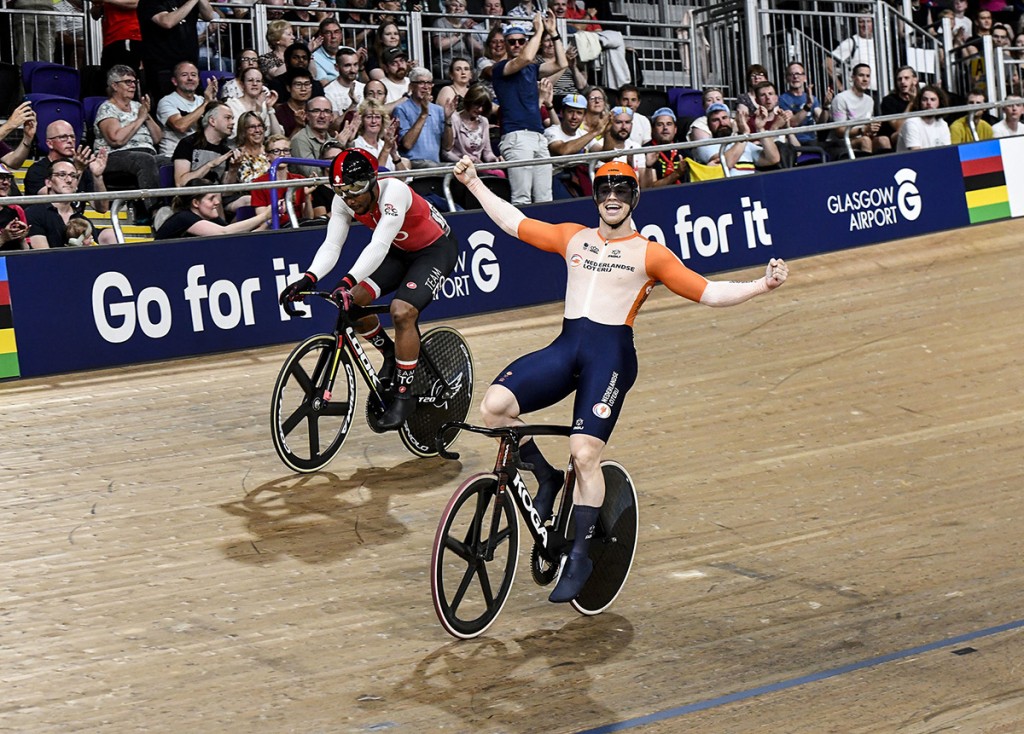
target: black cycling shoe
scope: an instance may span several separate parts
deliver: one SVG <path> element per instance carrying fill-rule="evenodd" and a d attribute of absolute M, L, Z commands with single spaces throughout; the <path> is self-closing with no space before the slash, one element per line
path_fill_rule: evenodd
<path fill-rule="evenodd" d="M 554 506 L 557 496 L 564 484 L 565 472 L 558 471 L 554 477 L 545 482 L 541 483 L 539 488 L 533 501 L 533 505 L 543 524 L 552 518 Z"/>
<path fill-rule="evenodd" d="M 570 554 L 563 566 L 556 585 L 549 597 L 549 601 L 556 603 L 564 603 L 572 601 L 581 592 L 593 569 L 593 563 L 589 556 L 584 556 L 580 558 L 575 558 Z"/>
<path fill-rule="evenodd" d="M 383 431 L 396 430 L 402 426 L 414 411 L 418 402 L 413 396 L 396 396 L 378 422 L 378 427 Z"/>
<path fill-rule="evenodd" d="M 393 383 L 395 374 L 397 367 L 393 351 L 391 354 L 385 355 L 383 363 L 378 373 L 378 377 L 380 384 L 381 390 L 385 392 L 393 390 Z"/>

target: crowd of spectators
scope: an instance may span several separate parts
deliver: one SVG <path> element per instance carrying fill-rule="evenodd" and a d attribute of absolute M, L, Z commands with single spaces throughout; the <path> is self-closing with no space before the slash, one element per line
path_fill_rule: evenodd
<path fill-rule="evenodd" d="M 410 59 L 408 40 L 396 15 L 406 6 L 389 0 L 344 0 L 344 12 L 330 13 L 305 1 L 286 11 L 279 0 L 267 0 L 266 53 L 260 55 L 238 27 L 222 28 L 210 0 L 141 0 L 134 14 L 116 0 L 93 2 L 92 15 L 102 21 L 106 97 L 84 142 L 68 122 L 52 122 L 44 132 L 49 150 L 27 170 L 23 194 L 106 192 L 110 178 L 128 177 L 134 187 L 159 190 L 164 166 L 176 187 L 268 180 L 272 168 L 280 179 L 319 176 L 318 165 L 275 163 L 281 157 L 328 161 L 341 147 L 356 146 L 373 153 L 384 170 L 434 169 L 468 154 L 486 178 L 506 179 L 514 205 L 589 195 L 593 166 L 557 162 L 559 157 L 600 150 L 634 166 L 644 189 L 709 177 L 745 175 L 798 162 L 911 150 L 1022 133 L 1023 102 L 946 121 L 941 110 L 950 104 L 948 93 L 934 83 L 923 83 L 912 66 L 899 67 L 890 83 L 877 77 L 873 17 L 858 16 L 855 33 L 838 44 L 814 78 L 835 79 L 836 85 L 815 91 L 804 62 L 791 61 L 774 81 L 765 66 L 750 65 L 743 88 L 729 105 L 720 88 L 704 89 L 704 116 L 685 118 L 667 106 L 642 115 L 643 94 L 628 77 L 621 35 L 601 27 L 608 4 L 591 0 L 550 0 L 544 12 L 531 0 L 423 0 L 421 8 L 433 16 L 426 59 Z M 271 217 L 268 188 L 243 195 L 148 198 L 134 212 L 137 221 L 152 224 L 159 237 L 254 230 Z M 0 248 L 10 249 L 111 241 L 109 230 L 81 231 L 84 205 L 62 203 L 0 212 Z M 1013 18 L 986 3 L 972 13 L 967 0 L 952 0 L 947 14 L 929 6 L 928 24 L 950 17 L 957 39 L 956 53 L 967 58 L 988 34 L 996 46 L 1024 45 Z M 21 130 L 17 148 L 0 144 L 0 196 L 18 192 L 10 173 L 28 158 L 36 122 L 29 103 L 16 107 L 0 130 L 0 139 Z M 278 218 L 310 219 L 329 211 L 329 189 L 280 189 Z M 200 55 L 199 38 L 226 34 L 234 39 L 223 48 L 238 49 L 230 78 L 200 82 L 201 70 L 221 67 L 219 47 Z M 612 87 L 593 85 L 588 62 L 601 53 L 608 69 L 604 79 L 625 79 Z M 876 116 L 934 110 L 935 114 L 878 124 Z M 995 102 L 979 83 L 961 103 Z M 707 141 L 688 150 L 646 151 L 647 146 Z M 778 134 L 725 144 L 713 140 L 763 131 Z M 828 121 L 844 124 L 824 135 L 803 128 Z M 526 164 L 489 170 L 488 165 L 503 161 Z M 449 203 L 435 194 L 430 200 L 443 210 Z"/>

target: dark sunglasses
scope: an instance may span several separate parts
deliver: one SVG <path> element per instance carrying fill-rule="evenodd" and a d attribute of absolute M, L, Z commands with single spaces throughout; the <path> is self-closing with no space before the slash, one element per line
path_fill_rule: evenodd
<path fill-rule="evenodd" d="M 597 203 L 602 203 L 612 196 L 618 201 L 629 204 L 632 200 L 634 191 L 632 186 L 626 183 L 615 183 L 617 184 L 602 183 L 595 188 L 594 193 Z"/>

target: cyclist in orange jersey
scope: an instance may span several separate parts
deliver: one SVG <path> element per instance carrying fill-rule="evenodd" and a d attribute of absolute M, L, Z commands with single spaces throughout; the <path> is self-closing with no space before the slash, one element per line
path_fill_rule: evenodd
<path fill-rule="evenodd" d="M 575 539 L 549 600 L 566 603 L 577 596 L 593 569 L 587 550 L 605 490 L 600 458 L 638 370 L 631 326 L 641 306 L 658 282 L 691 301 L 717 307 L 736 305 L 781 286 L 789 274 L 785 261 L 772 257 L 762 278 L 751 282 L 710 281 L 687 268 L 669 248 L 640 236 L 631 219 L 641 194 L 636 173 L 628 164 L 614 161 L 602 165 L 595 174 L 593 192 L 601 223 L 595 229 L 572 223 L 550 224 L 527 218 L 520 210 L 492 193 L 478 178 L 472 161 L 465 156 L 455 165 L 454 173 L 504 232 L 540 249 L 563 255 L 568 271 L 562 332 L 549 346 L 520 358 L 503 370 L 487 390 L 481 406 L 483 420 L 489 427 L 523 424 L 519 416 L 554 404 L 575 391 L 570 450 L 577 477 L 574 493 Z M 547 462 L 531 438 L 520 447 L 523 460 L 532 464 L 540 486 L 533 504 L 544 521 L 550 519 L 556 495 L 562 484 L 562 473 Z"/>

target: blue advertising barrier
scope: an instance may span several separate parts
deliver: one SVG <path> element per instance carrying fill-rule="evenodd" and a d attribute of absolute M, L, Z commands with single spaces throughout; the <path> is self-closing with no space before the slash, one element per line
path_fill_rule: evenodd
<path fill-rule="evenodd" d="M 0 377 L 27 377 L 291 342 L 330 327 L 334 319 L 328 304 L 312 304 L 304 318 L 289 319 L 278 306 L 276 295 L 308 266 L 325 233 L 320 228 L 110 247 L 22 253 L 0 259 L 0 273 L 6 272 L 6 284 L 0 279 L 0 310 L 4 309 L 5 284 L 9 290 L 9 327 L 0 319 L 0 371 Z M 634 219 L 642 234 L 665 244 L 697 272 L 709 274 L 765 263 L 771 256 L 793 258 L 964 226 L 970 223 L 958 151 L 954 147 L 645 191 Z M 565 265 L 553 255 L 536 250 L 504 234 L 480 211 L 447 216 L 461 247 L 459 262 L 424 317 L 435 320 L 556 301 L 564 296 Z M 543 221 L 597 225 L 596 209 L 589 199 L 526 207 L 527 215 Z M 367 228 L 354 227 L 330 282 L 344 274 L 370 237 Z"/>

